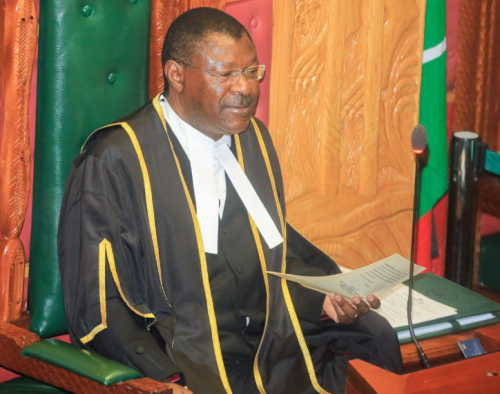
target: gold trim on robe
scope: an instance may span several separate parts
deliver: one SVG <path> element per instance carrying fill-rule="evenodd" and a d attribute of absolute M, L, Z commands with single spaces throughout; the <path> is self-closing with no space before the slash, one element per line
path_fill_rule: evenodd
<path fill-rule="evenodd" d="M 116 270 L 115 262 L 111 244 L 105 237 L 99 245 L 99 262 L 98 266 L 99 272 L 99 296 L 101 315 L 101 324 L 92 329 L 90 333 L 80 339 L 84 344 L 92 340 L 100 332 L 107 328 L 106 319 L 107 321 L 106 304 L 105 279 L 105 268 L 106 260 L 107 258 L 112 275 L 121 297 L 128 307 L 135 313 L 145 318 L 151 318 L 155 320 L 155 317 L 152 313 L 144 314 L 133 308 L 124 296 Z"/>
<path fill-rule="evenodd" d="M 155 216 L 150 182 L 148 170 L 144 160 L 141 148 L 134 132 L 130 126 L 127 123 L 123 122 L 119 124 L 126 131 L 130 138 L 136 152 L 140 165 L 143 176 L 145 193 L 148 216 L 151 235 L 154 249 L 158 273 L 161 286 L 165 298 L 168 301 L 163 285 L 161 266 L 159 254 L 159 249 L 157 237 Z"/>
<path fill-rule="evenodd" d="M 227 394 L 232 394 L 223 361 L 218 332 L 215 312 L 209 280 L 207 262 L 202 239 L 201 232 L 193 202 L 183 176 L 179 162 L 174 150 L 168 131 L 161 106 L 159 102 L 159 94 L 153 100 L 153 104 L 161 120 L 165 130 L 178 171 L 185 193 L 189 206 L 195 230 L 199 255 L 203 283 L 212 338 L 217 365 L 222 383 Z"/>
<path fill-rule="evenodd" d="M 82 343 L 86 343 L 90 341 L 100 332 L 107 328 L 106 321 L 107 320 L 106 309 L 105 279 L 106 248 L 106 243 L 110 243 L 106 239 L 102 239 L 104 240 L 99 244 L 99 261 L 98 265 L 99 275 L 99 296 L 101 315 L 101 323 L 91 330 L 90 333 L 80 339 Z"/>
<path fill-rule="evenodd" d="M 285 302 L 302 352 L 313 387 L 318 393 L 325 394 L 330 394 L 320 386 L 317 380 L 309 350 L 308 348 L 295 311 L 286 280 L 282 279 L 281 281 Z M 282 229 L 282 235 L 284 240 L 283 245 L 282 273 L 286 273 L 286 250 L 287 246 L 286 241 L 286 225 L 284 221 L 273 175 L 267 152 L 259 127 L 252 117 L 252 123 L 255 129 L 258 140 L 266 165 L 271 182 Z"/>

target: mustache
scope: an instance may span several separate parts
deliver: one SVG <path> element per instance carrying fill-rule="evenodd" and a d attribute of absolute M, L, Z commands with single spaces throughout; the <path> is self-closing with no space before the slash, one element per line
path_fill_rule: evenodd
<path fill-rule="evenodd" d="M 250 106 L 254 104 L 256 100 L 256 97 L 251 95 L 239 95 L 230 100 L 226 102 L 224 102 L 224 106 L 227 107 L 246 107 Z"/>

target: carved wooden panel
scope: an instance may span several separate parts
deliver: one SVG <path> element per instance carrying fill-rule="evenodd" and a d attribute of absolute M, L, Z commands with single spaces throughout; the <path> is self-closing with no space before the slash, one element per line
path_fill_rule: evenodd
<path fill-rule="evenodd" d="M 355 268 L 396 253 L 409 258 L 413 197 L 414 162 L 410 140 L 412 129 L 418 122 L 418 117 L 425 8 L 425 0 L 351 0 L 347 1 L 313 0 L 289 0 L 274 2 L 273 59 L 271 91 L 270 131 L 274 139 L 282 167 L 287 201 L 288 221 L 341 265 Z"/>
<path fill-rule="evenodd" d="M 151 38 L 150 55 L 150 66 L 149 89 L 150 98 L 155 97 L 158 93 L 163 91 L 164 86 L 163 71 L 161 63 L 161 54 L 165 36 L 171 23 L 182 13 L 190 9 L 198 7 L 208 7 L 217 8 L 223 11 L 226 1 L 224 0 L 152 0 Z"/>
<path fill-rule="evenodd" d="M 0 66 L 3 70 L 5 89 L 3 134 L 0 155 L 0 276 L 0 321 L 9 321 L 18 319 L 21 315 L 24 279 L 24 248 L 19 238 L 24 223 L 28 202 L 30 182 L 30 168 L 31 162 L 28 115 L 31 80 L 38 36 L 38 23 L 36 9 L 33 0 L 12 0 L 7 3 L 5 11 L 3 59 Z"/>
<path fill-rule="evenodd" d="M 3 69 L 2 65 L 4 64 L 4 57 L 3 53 L 4 53 L 4 34 L 5 12 L 5 2 L 0 0 L 0 92 L 3 92 Z M 0 109 L 2 108 L 3 94 L 0 94 Z M 1 125 L 0 127 L 0 147 L 1 145 L 1 135 L 2 137 Z"/>

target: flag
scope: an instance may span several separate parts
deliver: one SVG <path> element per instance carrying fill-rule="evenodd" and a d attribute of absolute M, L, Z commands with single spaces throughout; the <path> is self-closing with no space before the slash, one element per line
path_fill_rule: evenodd
<path fill-rule="evenodd" d="M 431 253 L 432 237 L 443 243 L 442 237 L 436 236 L 436 228 L 443 228 L 442 222 L 436 225 L 433 209 L 446 193 L 448 184 L 447 131 L 446 76 L 446 0 L 428 0 L 426 8 L 424 43 L 420 105 L 420 117 L 419 122 L 426 127 L 428 138 L 428 160 L 422 171 L 420 190 L 420 202 L 418 208 L 418 218 L 416 253 L 416 262 L 437 273 L 442 275 L 442 267 L 431 267 Z M 441 202 L 439 209 L 441 220 L 443 207 Z M 438 251 L 444 251 L 444 245 L 440 245 Z"/>

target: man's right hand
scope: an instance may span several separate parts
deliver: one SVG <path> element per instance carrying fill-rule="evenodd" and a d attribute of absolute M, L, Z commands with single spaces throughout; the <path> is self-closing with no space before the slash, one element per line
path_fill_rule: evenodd
<path fill-rule="evenodd" d="M 172 394 L 194 394 L 193 392 L 184 387 L 174 383 L 166 382 L 164 383 L 170 388 L 172 388 Z"/>
<path fill-rule="evenodd" d="M 323 306 L 323 309 L 329 317 L 337 323 L 346 324 L 353 324 L 360 316 L 369 312 L 370 308 L 378 309 L 380 306 L 380 300 L 372 294 L 370 294 L 366 297 L 367 303 L 358 296 L 352 298 L 352 303 L 348 302 L 339 294 L 326 295 Z"/>

